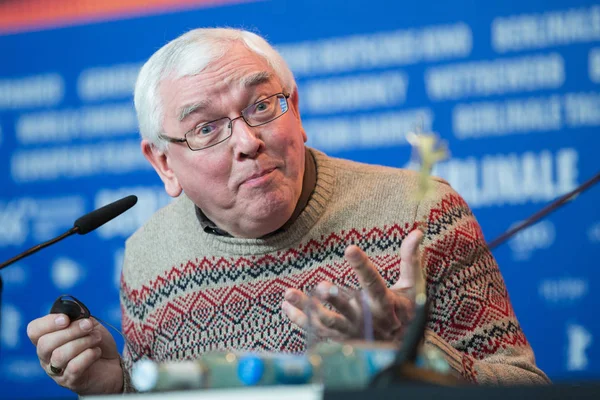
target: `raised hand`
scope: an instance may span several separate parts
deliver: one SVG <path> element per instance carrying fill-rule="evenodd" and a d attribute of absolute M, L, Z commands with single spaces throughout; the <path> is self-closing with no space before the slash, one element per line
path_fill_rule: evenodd
<path fill-rule="evenodd" d="M 315 289 L 317 300 L 296 289 L 287 289 L 282 306 L 283 310 L 292 322 L 306 330 L 311 324 L 318 337 L 336 340 L 344 340 L 364 338 L 363 306 L 365 302 L 369 308 L 372 319 L 373 335 L 376 340 L 400 341 L 406 326 L 413 317 L 416 276 L 414 271 L 420 271 L 418 247 L 424 234 L 419 230 L 413 230 L 403 242 L 400 249 L 401 260 L 399 280 L 389 288 L 369 258 L 359 247 L 352 245 L 345 250 L 345 258 L 357 275 L 366 302 L 361 300 L 361 295 L 353 295 L 327 281 L 320 282 Z M 325 307 L 322 302 L 330 303 L 337 311 L 333 311 Z M 311 313 L 306 313 L 310 306 Z M 309 314 L 311 319 L 309 325 Z"/>

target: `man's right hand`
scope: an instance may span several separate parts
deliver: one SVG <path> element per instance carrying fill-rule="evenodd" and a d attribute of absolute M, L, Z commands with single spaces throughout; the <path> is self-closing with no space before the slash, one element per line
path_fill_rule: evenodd
<path fill-rule="evenodd" d="M 82 319 L 70 323 L 69 318 L 63 314 L 50 314 L 30 322 L 27 328 L 27 335 L 37 349 L 37 354 L 42 367 L 50 377 L 60 385 L 81 395 L 122 393 L 123 389 L 123 373 L 120 363 L 118 350 L 114 339 L 104 326 L 97 322 L 94 318 Z"/>

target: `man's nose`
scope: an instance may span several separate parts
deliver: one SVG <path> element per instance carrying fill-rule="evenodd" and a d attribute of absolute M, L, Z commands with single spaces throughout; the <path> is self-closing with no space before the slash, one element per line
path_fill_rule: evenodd
<path fill-rule="evenodd" d="M 232 139 L 232 144 L 237 158 L 254 158 L 264 147 L 264 143 L 260 135 L 259 129 L 249 126 L 241 115 L 231 121 Z"/>

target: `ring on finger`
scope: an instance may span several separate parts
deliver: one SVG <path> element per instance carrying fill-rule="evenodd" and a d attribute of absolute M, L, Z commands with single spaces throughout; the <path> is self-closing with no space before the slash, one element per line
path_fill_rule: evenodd
<path fill-rule="evenodd" d="M 53 376 L 59 376 L 62 374 L 63 370 L 62 368 L 53 366 L 54 365 L 50 364 L 49 369 L 50 369 L 50 373 L 49 374 Z"/>

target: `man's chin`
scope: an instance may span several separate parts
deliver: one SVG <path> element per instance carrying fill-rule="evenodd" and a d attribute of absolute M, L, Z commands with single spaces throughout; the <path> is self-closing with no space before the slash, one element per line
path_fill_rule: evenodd
<path fill-rule="evenodd" d="M 254 205 L 246 211 L 244 216 L 246 221 L 244 231 L 252 231 L 261 233 L 258 237 L 271 233 L 282 227 L 289 219 L 292 215 L 293 209 L 290 210 L 285 204 L 277 206 L 278 205 L 269 204 L 261 208 Z"/>

